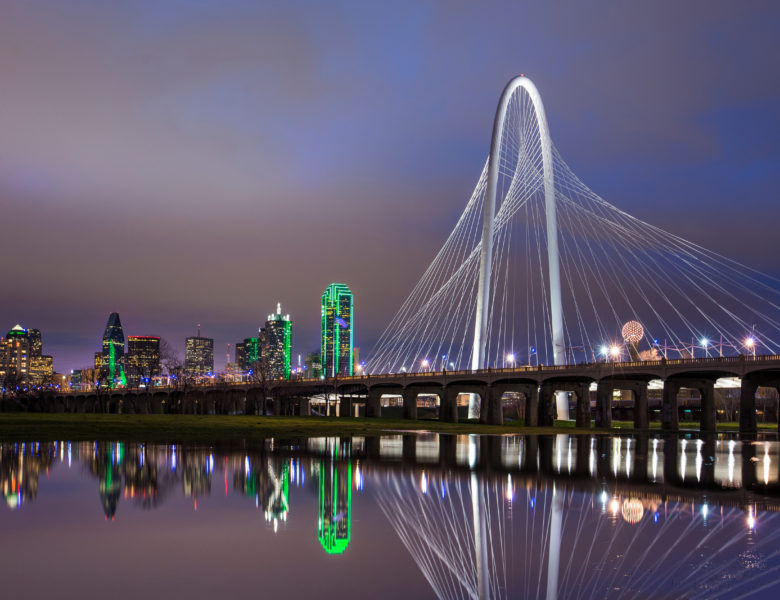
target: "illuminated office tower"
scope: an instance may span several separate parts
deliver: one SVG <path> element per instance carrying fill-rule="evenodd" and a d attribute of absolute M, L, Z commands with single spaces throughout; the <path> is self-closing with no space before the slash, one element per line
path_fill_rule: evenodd
<path fill-rule="evenodd" d="M 290 375 L 291 351 L 291 326 L 290 315 L 281 315 L 281 304 L 278 302 L 276 313 L 269 315 L 264 328 L 260 332 L 263 362 L 268 371 L 268 377 L 272 379 L 288 379 Z"/>
<path fill-rule="evenodd" d="M 127 378 L 130 385 L 138 385 L 142 383 L 148 384 L 153 377 L 160 374 L 160 338 L 153 336 L 128 336 L 128 351 L 126 363 Z"/>
<path fill-rule="evenodd" d="M 338 375 L 349 376 L 353 375 L 353 332 L 354 298 L 352 293 L 346 285 L 339 283 L 333 283 L 327 287 L 321 298 L 321 352 L 322 374 L 327 377 L 333 377 Z"/>
<path fill-rule="evenodd" d="M 261 359 L 262 355 L 262 349 L 260 337 L 246 338 L 241 342 L 235 344 L 235 362 L 241 371 L 254 371 Z"/>
<path fill-rule="evenodd" d="M 198 335 L 186 338 L 185 343 L 185 372 L 189 375 L 206 375 L 213 373 L 213 356 L 214 340 L 211 338 L 205 338 L 200 336 L 200 329 L 198 329 Z"/>
<path fill-rule="evenodd" d="M 47 385 L 51 382 L 53 374 L 53 360 L 51 356 L 42 355 L 41 332 L 36 329 L 27 329 L 17 325 L 8 332 L 5 338 L 0 338 L 0 383 L 12 387 L 22 385 Z"/>
<path fill-rule="evenodd" d="M 110 387 L 114 387 L 115 384 L 124 381 L 124 358 L 125 340 L 121 323 L 118 312 L 112 312 L 109 316 L 102 340 L 102 376 Z"/>

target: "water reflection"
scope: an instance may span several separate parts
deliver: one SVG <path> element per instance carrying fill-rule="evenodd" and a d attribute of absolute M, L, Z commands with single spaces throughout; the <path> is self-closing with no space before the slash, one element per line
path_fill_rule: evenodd
<path fill-rule="evenodd" d="M 777 575 L 780 570 L 780 445 L 770 441 L 745 442 L 715 437 L 502 436 L 491 437 L 399 434 L 395 436 L 274 440 L 234 447 L 92 442 L 0 443 L 0 486 L 9 509 L 23 510 L 39 496 L 39 480 L 53 470 L 68 469 L 86 476 L 106 520 L 114 521 L 133 508 L 156 510 L 173 496 L 188 498 L 195 512 L 201 499 L 229 495 L 254 502 L 270 532 L 283 536 L 299 535 L 286 528 L 290 519 L 317 519 L 309 534 L 324 554 L 344 556 L 338 560 L 356 560 L 353 551 L 374 556 L 380 570 L 384 549 L 354 538 L 355 527 L 371 530 L 388 526 L 418 568 L 428 592 L 442 598 L 679 596 L 683 597 L 774 597 L 780 589 Z M 353 523 L 353 501 L 360 502 L 374 518 Z"/>

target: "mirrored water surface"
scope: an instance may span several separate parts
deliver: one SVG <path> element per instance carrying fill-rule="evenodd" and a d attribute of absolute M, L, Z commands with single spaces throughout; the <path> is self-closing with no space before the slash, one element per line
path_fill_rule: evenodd
<path fill-rule="evenodd" d="M 224 445 L 141 444 L 120 442 L 0 442 L 0 484 L 7 509 L 0 509 L 2 589 L 5 597 L 205 598 L 243 596 L 421 598 L 775 598 L 780 596 L 780 445 L 775 441 L 743 441 L 712 436 L 464 436 L 402 433 L 394 436 L 279 439 Z"/>

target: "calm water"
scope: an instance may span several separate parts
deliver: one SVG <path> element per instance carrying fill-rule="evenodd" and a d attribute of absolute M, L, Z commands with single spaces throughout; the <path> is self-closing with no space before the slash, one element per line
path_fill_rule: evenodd
<path fill-rule="evenodd" d="M 274 440 L 238 446 L 147 445 L 132 443 L 0 443 L 0 482 L 7 508 L 0 509 L 1 555 L 2 597 L 109 598 L 337 597 L 348 598 L 780 598 L 780 448 L 776 441 L 741 442 L 727 439 L 536 436 L 481 437 L 422 434 L 366 438 L 313 438 L 305 440 Z"/>

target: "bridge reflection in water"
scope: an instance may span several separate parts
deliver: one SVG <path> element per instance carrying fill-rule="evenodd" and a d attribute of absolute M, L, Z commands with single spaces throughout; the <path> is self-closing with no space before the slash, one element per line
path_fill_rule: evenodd
<path fill-rule="evenodd" d="M 81 463 L 97 481 L 97 491 L 106 519 L 115 520 L 123 502 L 153 510 L 178 489 L 198 507 L 198 498 L 232 490 L 253 499 L 273 531 L 285 536 L 287 520 L 296 516 L 295 489 L 317 494 L 317 536 L 323 551 L 332 554 L 383 552 L 381 548 L 354 545 L 353 502 L 376 503 L 437 598 L 566 597 L 616 597 L 653 594 L 677 597 L 727 597 L 778 592 L 780 563 L 780 446 L 774 441 L 743 442 L 719 437 L 575 436 L 458 436 L 402 433 L 394 436 L 269 440 L 239 449 L 121 443 L 0 443 L 0 485 L 9 508 L 22 509 L 38 495 L 39 474 Z"/>

